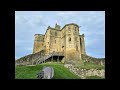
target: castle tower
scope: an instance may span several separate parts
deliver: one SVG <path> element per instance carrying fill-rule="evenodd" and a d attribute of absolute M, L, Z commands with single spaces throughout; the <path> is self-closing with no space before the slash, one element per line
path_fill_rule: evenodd
<path fill-rule="evenodd" d="M 81 54 L 86 54 L 85 49 L 85 45 L 84 38 L 84 34 L 83 34 L 81 35 L 80 36 L 80 42 Z"/>
<path fill-rule="evenodd" d="M 58 26 L 56 22 L 55 28 L 56 30 L 60 30 L 60 26 L 59 25 Z"/>
<path fill-rule="evenodd" d="M 73 24 L 67 24 L 65 28 L 66 30 L 66 54 L 65 55 L 66 59 L 66 63 L 69 62 L 67 63 L 71 62 L 75 62 L 82 63 L 81 58 L 81 52 L 80 48 L 81 50 L 80 46 L 79 31 L 79 26 L 75 24 L 71 23 Z"/>
<path fill-rule="evenodd" d="M 46 56 L 54 52 L 60 52 L 64 54 L 64 58 L 60 61 L 63 63 L 76 63 L 81 64 L 83 63 L 81 58 L 81 54 L 86 54 L 85 49 L 84 34 L 80 35 L 79 34 L 79 26 L 77 24 L 71 23 L 72 24 L 67 24 L 61 29 L 60 30 L 60 26 L 56 24 L 54 28 L 53 28 L 49 26 L 48 27 L 46 31 L 45 35 L 39 34 L 35 34 L 35 38 L 34 43 L 33 53 L 36 53 L 42 50 L 46 51 L 44 53 Z"/>
<path fill-rule="evenodd" d="M 33 53 L 36 53 L 42 50 L 44 46 L 44 35 L 40 34 L 35 34 L 34 37 L 35 35 L 34 44 Z"/>

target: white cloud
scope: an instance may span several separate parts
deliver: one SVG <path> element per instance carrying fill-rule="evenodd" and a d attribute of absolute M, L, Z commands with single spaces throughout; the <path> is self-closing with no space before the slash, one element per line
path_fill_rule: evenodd
<path fill-rule="evenodd" d="M 75 23 L 82 27 L 80 29 L 80 34 L 85 34 L 85 45 L 87 46 L 86 50 L 88 51 L 87 53 L 93 52 L 94 55 L 97 55 L 95 51 L 94 53 L 91 49 L 91 48 L 93 49 L 95 45 L 98 48 L 95 50 L 102 50 L 99 52 L 103 52 L 100 45 L 105 45 L 104 44 L 105 34 L 105 14 L 104 12 L 88 11 L 79 11 L 81 12 L 75 11 L 57 11 L 53 12 L 49 11 L 50 12 L 45 11 L 47 12 L 22 12 L 15 15 L 15 44 L 16 54 L 17 52 L 16 56 L 22 56 L 32 52 L 32 49 L 34 49 L 29 47 L 33 47 L 34 40 L 34 34 L 39 33 L 44 34 L 48 26 L 54 27 L 55 23 L 59 24 L 61 27 L 61 28 L 66 24 L 71 23 Z M 104 46 L 102 46 L 103 49 Z"/>
<path fill-rule="evenodd" d="M 72 15 L 76 15 L 78 13 L 74 11 L 60 11 L 55 14 L 59 16 Z"/>
<path fill-rule="evenodd" d="M 21 44 L 25 42 L 24 40 L 20 40 L 19 38 L 19 40 L 17 39 L 16 38 L 15 43 L 16 46 Z"/>
<path fill-rule="evenodd" d="M 26 50 L 28 50 L 32 51 L 34 49 L 32 48 L 26 48 Z"/>

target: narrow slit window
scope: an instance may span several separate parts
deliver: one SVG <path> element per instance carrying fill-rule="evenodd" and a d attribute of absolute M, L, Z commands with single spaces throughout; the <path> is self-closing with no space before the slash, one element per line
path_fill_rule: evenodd
<path fill-rule="evenodd" d="M 71 36 L 69 39 L 69 42 L 71 42 Z"/>
<path fill-rule="evenodd" d="M 55 36 L 57 36 L 57 32 L 55 32 Z"/>

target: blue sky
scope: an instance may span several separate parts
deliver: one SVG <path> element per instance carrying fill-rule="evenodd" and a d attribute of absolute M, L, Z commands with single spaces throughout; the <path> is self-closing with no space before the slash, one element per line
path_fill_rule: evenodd
<path fill-rule="evenodd" d="M 21 57 L 32 53 L 34 41 L 34 34 L 40 33 L 38 34 L 44 34 L 48 26 L 54 27 L 56 23 L 60 25 L 62 29 L 62 27 L 66 24 L 73 23 L 75 23 L 82 27 L 80 27 L 80 34 L 84 34 L 85 36 L 85 41 L 86 53 L 91 56 L 99 58 L 101 57 L 104 58 L 105 56 L 105 12 L 103 11 L 15 11 L 15 59 L 17 59 Z"/>

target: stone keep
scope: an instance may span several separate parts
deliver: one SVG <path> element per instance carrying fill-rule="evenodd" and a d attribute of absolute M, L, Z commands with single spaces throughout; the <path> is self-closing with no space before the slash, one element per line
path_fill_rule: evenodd
<path fill-rule="evenodd" d="M 42 51 L 40 50 L 44 50 L 45 51 L 45 55 L 48 55 L 53 52 L 60 52 L 64 54 L 64 57 L 62 61 L 65 63 L 70 62 L 78 61 L 78 62 L 82 63 L 81 54 L 86 54 L 85 50 L 84 35 L 84 34 L 81 35 L 79 34 L 80 30 L 79 26 L 77 24 L 71 23 L 69 24 L 67 24 L 61 29 L 59 25 L 57 25 L 56 23 L 55 28 L 53 28 L 49 26 L 48 27 L 46 31 L 45 35 L 39 34 L 35 34 L 34 44 L 33 53 L 36 53 Z"/>

